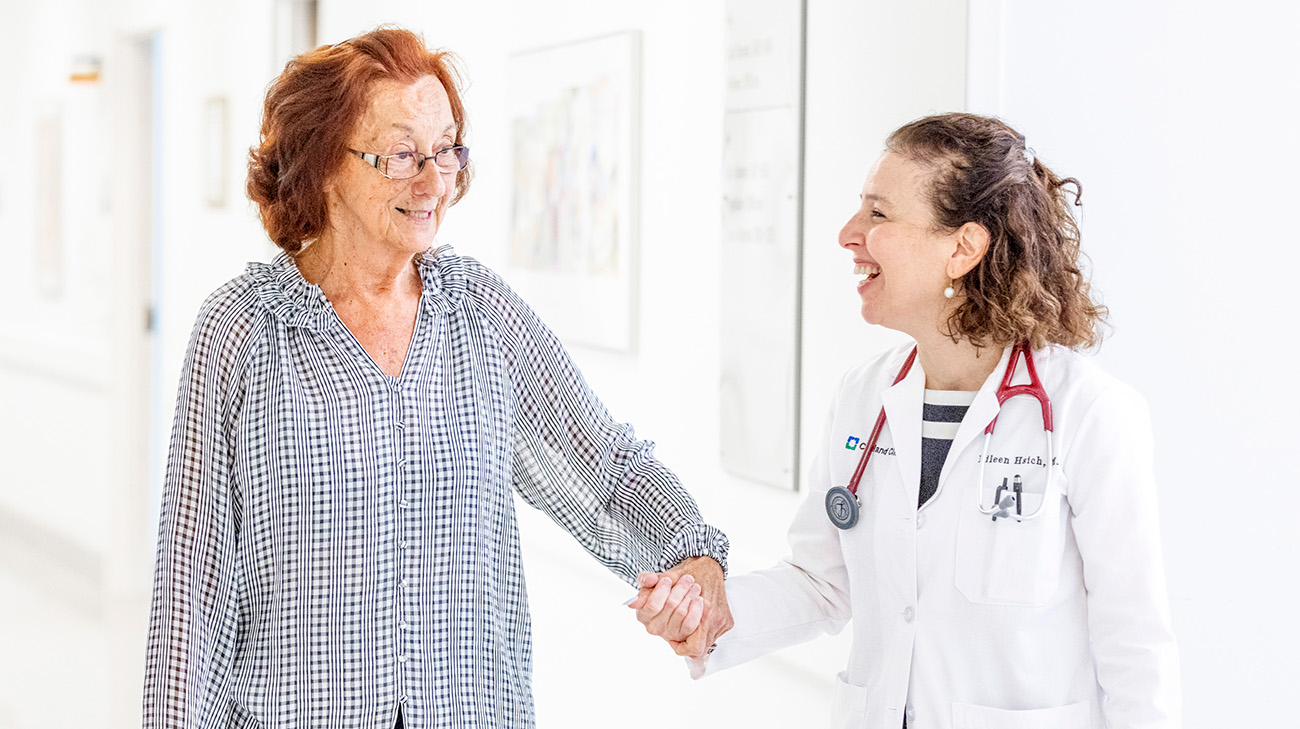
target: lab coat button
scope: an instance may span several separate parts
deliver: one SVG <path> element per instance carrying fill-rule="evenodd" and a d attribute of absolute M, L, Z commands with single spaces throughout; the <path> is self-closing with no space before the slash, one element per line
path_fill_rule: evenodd
<path fill-rule="evenodd" d="M 925 520 L 925 513 L 918 513 L 916 519 L 916 528 L 919 529 L 924 526 Z"/>
<path fill-rule="evenodd" d="M 908 724 L 914 724 L 915 718 L 915 712 L 913 706 L 909 704 L 905 710 L 905 719 Z"/>
<path fill-rule="evenodd" d="M 914 620 L 915 612 L 913 608 L 909 606 L 903 612 L 903 617 L 906 622 L 910 623 Z"/>

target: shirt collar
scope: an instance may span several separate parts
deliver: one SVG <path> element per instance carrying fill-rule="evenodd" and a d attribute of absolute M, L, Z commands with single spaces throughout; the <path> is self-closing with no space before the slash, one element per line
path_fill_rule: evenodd
<path fill-rule="evenodd" d="M 306 281 L 290 256 L 282 252 L 269 263 L 249 263 L 247 271 L 263 304 L 273 316 L 287 326 L 319 331 L 327 327 L 333 318 L 332 305 L 319 287 Z M 422 304 L 431 315 L 456 308 L 464 294 L 466 287 L 464 263 L 451 246 L 444 245 L 424 252 L 415 259 L 423 284 Z"/>

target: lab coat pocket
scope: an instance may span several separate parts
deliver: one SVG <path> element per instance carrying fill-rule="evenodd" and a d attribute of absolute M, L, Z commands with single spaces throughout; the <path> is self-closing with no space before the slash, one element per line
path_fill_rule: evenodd
<path fill-rule="evenodd" d="M 1055 591 L 1058 583 L 1060 562 L 1060 492 L 1053 491 L 1045 496 L 1049 499 L 1037 517 L 1017 522 L 1014 518 L 994 519 L 976 509 L 974 493 L 969 493 L 959 521 L 955 561 L 956 587 L 971 603 L 1016 606 L 1039 606 L 1045 604 Z"/>
<path fill-rule="evenodd" d="M 1088 702 L 1080 702 L 1071 705 L 1037 710 L 1008 710 L 958 703 L 953 703 L 953 729 L 1091 729 L 1091 711 Z"/>
<path fill-rule="evenodd" d="M 866 687 L 853 684 L 847 681 L 847 671 L 841 671 L 837 676 L 832 705 L 830 726 L 834 729 L 861 729 L 865 721 L 865 714 L 867 695 Z"/>

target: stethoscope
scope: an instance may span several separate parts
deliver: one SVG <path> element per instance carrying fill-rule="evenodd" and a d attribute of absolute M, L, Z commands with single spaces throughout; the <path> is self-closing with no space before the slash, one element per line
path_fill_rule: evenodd
<path fill-rule="evenodd" d="M 1053 422 L 1051 404 L 1037 374 L 1032 354 L 1027 344 L 1022 343 L 1013 347 L 1003 378 L 996 392 L 999 408 L 1010 398 L 1021 395 L 1033 396 L 1040 404 L 1045 437 L 1047 442 L 1047 482 L 1043 497 L 1036 508 L 1027 514 L 1023 509 L 1023 486 L 1019 474 L 1009 487 L 1005 478 L 995 491 L 992 506 L 984 506 L 984 472 L 988 459 L 988 447 L 998 419 L 997 413 L 986 427 L 980 466 L 979 486 L 976 492 L 977 507 L 982 514 L 991 515 L 994 521 L 1000 518 L 1010 518 L 1018 522 L 1039 516 L 1042 512 L 1053 484 L 1054 467 L 1052 440 Z M 835 486 L 828 490 L 825 500 L 826 511 L 832 523 L 839 528 L 846 530 L 854 526 L 859 518 L 860 507 L 856 494 L 861 479 L 886 421 L 886 413 L 882 406 L 865 449 L 847 487 Z M 1010 385 L 1022 355 L 1030 378 L 1029 384 Z M 907 376 L 917 356 L 917 349 L 913 348 L 892 384 L 897 385 Z"/>

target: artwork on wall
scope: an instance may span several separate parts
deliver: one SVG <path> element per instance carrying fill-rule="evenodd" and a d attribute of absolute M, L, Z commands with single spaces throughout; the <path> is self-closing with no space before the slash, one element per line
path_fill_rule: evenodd
<path fill-rule="evenodd" d="M 721 282 L 721 381 L 720 404 L 722 465 L 728 472 L 746 479 L 783 488 L 796 489 L 799 480 L 800 344 L 802 233 L 802 152 L 803 0 L 728 0 L 726 7 L 726 89 L 724 123 L 722 229 L 722 258 L 729 263 Z"/>
<path fill-rule="evenodd" d="M 624 32 L 514 55 L 511 60 L 512 203 L 507 258 L 509 280 L 566 343 L 629 352 L 635 348 L 637 211 L 636 207 L 639 94 L 639 34 Z"/>

